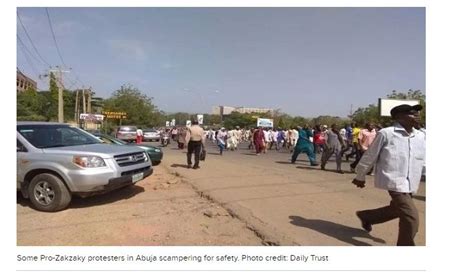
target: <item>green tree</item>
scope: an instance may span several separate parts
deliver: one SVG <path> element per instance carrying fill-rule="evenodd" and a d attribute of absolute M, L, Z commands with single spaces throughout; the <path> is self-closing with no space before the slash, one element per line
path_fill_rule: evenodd
<path fill-rule="evenodd" d="M 236 127 L 237 125 L 241 128 L 247 128 L 256 127 L 257 119 L 258 115 L 253 113 L 245 114 L 240 113 L 236 112 L 232 112 L 231 114 L 226 116 L 224 121 L 224 125 L 227 129 L 231 129 Z"/>
<path fill-rule="evenodd" d="M 119 90 L 115 91 L 112 95 L 112 97 L 103 101 L 104 111 L 123 112 L 127 112 L 127 117 L 121 121 L 123 125 L 127 124 L 142 127 L 152 127 L 157 126 L 161 118 L 161 114 L 153 103 L 151 98 L 141 93 L 141 91 L 130 85 L 125 85 Z M 110 125 L 117 125 L 119 120 L 113 120 L 108 123 Z"/>
<path fill-rule="evenodd" d="M 379 113 L 379 108 L 376 104 L 371 104 L 366 107 L 361 107 L 356 110 L 352 116 L 352 120 L 356 122 L 362 126 L 369 122 L 373 122 L 382 126 L 388 126 L 392 124 L 391 118 L 387 117 L 381 117 Z M 426 118 L 426 112 L 425 108 L 426 106 L 425 95 L 419 90 L 414 90 L 409 89 L 407 93 L 399 92 L 394 90 L 391 94 L 387 95 L 388 100 L 389 99 L 418 100 L 423 107 L 423 109 L 420 114 L 421 118 L 422 124 L 425 124 Z"/>

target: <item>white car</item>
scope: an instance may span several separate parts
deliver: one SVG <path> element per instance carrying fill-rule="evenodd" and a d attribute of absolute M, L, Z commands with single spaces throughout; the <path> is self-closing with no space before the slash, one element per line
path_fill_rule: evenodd
<path fill-rule="evenodd" d="M 160 139 L 160 135 L 156 130 L 152 129 L 144 129 L 143 132 L 143 141 L 159 141 Z"/>

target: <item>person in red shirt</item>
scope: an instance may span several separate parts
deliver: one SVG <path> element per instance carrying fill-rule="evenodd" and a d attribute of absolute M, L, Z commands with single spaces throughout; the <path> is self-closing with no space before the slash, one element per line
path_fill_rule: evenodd
<path fill-rule="evenodd" d="M 321 127 L 320 125 L 316 125 L 313 137 L 314 152 L 317 153 L 322 153 L 324 148 L 325 142 L 325 137 L 322 131 L 321 132 Z"/>

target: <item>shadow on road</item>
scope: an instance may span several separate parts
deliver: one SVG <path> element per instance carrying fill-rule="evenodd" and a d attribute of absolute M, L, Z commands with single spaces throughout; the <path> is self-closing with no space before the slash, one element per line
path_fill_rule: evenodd
<path fill-rule="evenodd" d="M 282 164 L 293 164 L 289 161 L 275 161 L 275 163 Z"/>
<path fill-rule="evenodd" d="M 183 164 L 172 164 L 171 167 L 176 168 L 178 167 L 183 168 L 188 168 L 188 166 Z"/>
<path fill-rule="evenodd" d="M 298 216 L 288 216 L 291 220 L 290 223 L 297 226 L 304 227 L 314 230 L 326 235 L 347 243 L 358 246 L 371 246 L 368 243 L 354 239 L 354 237 L 358 237 L 367 238 L 379 243 L 386 243 L 383 239 L 377 238 L 372 236 L 365 231 L 361 229 L 354 228 L 339 224 L 328 221 L 321 220 L 315 219 L 306 219 L 302 217 Z"/>
<path fill-rule="evenodd" d="M 254 153 L 240 153 L 243 155 L 256 156 L 258 156 Z"/>
<path fill-rule="evenodd" d="M 211 152 L 207 151 L 207 154 L 212 155 L 220 155 L 220 153 L 215 152 Z"/>
<path fill-rule="evenodd" d="M 339 172 L 335 169 L 324 169 L 326 170 L 319 169 L 322 171 L 329 172 L 337 173 Z M 345 173 L 343 174 L 352 174 L 356 175 L 355 174 L 349 171 L 341 170 Z"/>
<path fill-rule="evenodd" d="M 130 186 L 115 190 L 105 194 L 97 195 L 85 198 L 81 198 L 73 195 L 70 205 L 66 208 L 84 208 L 102 205 L 109 204 L 118 201 L 130 199 L 136 195 L 145 191 L 143 187 L 135 185 Z M 33 208 L 29 200 L 30 199 L 26 199 L 19 193 L 17 196 L 17 203 L 23 206 Z"/>
<path fill-rule="evenodd" d="M 296 166 L 297 169 L 312 170 L 317 170 L 315 166 Z"/>

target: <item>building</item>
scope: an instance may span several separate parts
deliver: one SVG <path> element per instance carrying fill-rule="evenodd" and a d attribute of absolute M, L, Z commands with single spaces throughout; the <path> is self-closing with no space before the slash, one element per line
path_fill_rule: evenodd
<path fill-rule="evenodd" d="M 244 113 L 242 114 L 249 113 L 269 113 L 267 112 L 273 113 L 274 111 L 273 109 L 267 108 L 260 108 L 244 107 L 240 107 L 220 106 L 214 106 L 212 112 L 212 114 L 217 115 L 221 115 L 221 116 L 230 114 L 233 112 Z"/>
<path fill-rule="evenodd" d="M 32 90 L 37 91 L 37 84 L 35 81 L 28 77 L 19 70 L 17 68 L 17 93 L 21 92 L 25 92 L 28 88 L 34 89 Z"/>

